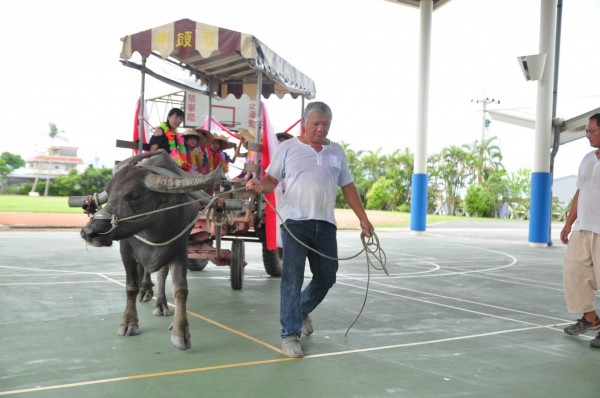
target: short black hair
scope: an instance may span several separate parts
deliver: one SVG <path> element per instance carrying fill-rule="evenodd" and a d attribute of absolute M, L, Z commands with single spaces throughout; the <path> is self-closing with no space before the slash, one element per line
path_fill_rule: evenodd
<path fill-rule="evenodd" d="M 593 119 L 596 120 L 597 125 L 600 126 L 600 113 L 597 113 L 593 115 L 588 119 L 591 120 Z"/>
<path fill-rule="evenodd" d="M 176 115 L 182 117 L 183 119 L 184 115 L 184 111 L 179 108 L 172 108 L 169 112 L 167 117 L 171 117 L 172 115 Z"/>

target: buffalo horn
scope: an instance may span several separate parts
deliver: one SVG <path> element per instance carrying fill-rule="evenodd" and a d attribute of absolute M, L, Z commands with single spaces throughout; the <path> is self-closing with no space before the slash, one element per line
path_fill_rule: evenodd
<path fill-rule="evenodd" d="M 191 175 L 188 177 L 170 177 L 162 175 L 153 174 L 149 174 L 145 177 L 144 182 L 145 186 L 150 190 L 155 192 L 170 193 L 189 193 L 200 190 L 207 186 L 211 185 L 215 180 L 222 176 L 222 167 L 220 166 L 211 173 L 206 175 Z"/>

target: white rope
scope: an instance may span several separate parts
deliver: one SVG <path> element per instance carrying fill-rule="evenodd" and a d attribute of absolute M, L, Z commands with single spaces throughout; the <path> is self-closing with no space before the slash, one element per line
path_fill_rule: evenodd
<path fill-rule="evenodd" d="M 371 267 L 377 270 L 383 270 L 389 277 L 389 273 L 386 267 L 386 263 L 387 261 L 385 253 L 381 247 L 377 235 L 373 232 L 371 236 L 367 237 L 361 234 L 361 238 L 363 249 L 353 256 L 342 258 L 331 257 L 309 246 L 300 240 L 290 231 L 285 222 L 270 201 L 263 195 L 265 201 L 275 212 L 281 221 L 283 226 L 293 239 L 306 248 L 318 254 L 323 257 L 333 260 L 343 261 L 352 259 L 359 256 L 361 253 L 365 252 L 368 275 L 367 285 L 363 302 L 358 314 L 345 333 L 346 338 L 350 330 L 358 320 L 364 309 L 368 298 L 371 273 Z M 371 257 L 375 258 L 380 265 L 380 267 L 376 266 L 371 259 Z"/>
<path fill-rule="evenodd" d="M 194 219 L 191 223 L 190 223 L 178 234 L 174 237 L 165 242 L 157 243 L 152 242 L 144 238 L 137 234 L 133 235 L 134 237 L 142 242 L 147 244 L 151 246 L 164 246 L 169 244 L 178 239 L 191 228 L 192 228 L 202 213 L 199 213 Z"/>
<path fill-rule="evenodd" d="M 127 217 L 119 218 L 115 215 L 111 215 L 111 229 L 108 231 L 100 234 L 108 234 L 118 227 L 120 222 L 139 222 L 144 220 L 153 214 L 162 212 L 199 202 L 201 198 L 166 207 Z M 215 194 L 211 200 L 200 213 L 196 216 L 192 222 L 188 224 L 185 228 L 174 237 L 167 241 L 158 243 L 152 242 L 136 234 L 132 236 L 144 243 L 153 246 L 161 246 L 168 245 L 182 236 L 188 229 L 192 227 L 202 214 L 210 208 L 215 200 L 221 195 L 231 193 L 245 188 L 237 189 Z M 142 217 L 142 220 L 132 221 L 137 219 Z"/>

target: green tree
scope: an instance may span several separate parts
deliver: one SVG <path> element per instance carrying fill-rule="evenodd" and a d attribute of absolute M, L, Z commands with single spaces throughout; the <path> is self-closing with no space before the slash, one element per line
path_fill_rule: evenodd
<path fill-rule="evenodd" d="M 429 156 L 427 160 L 428 183 L 427 204 L 427 213 L 434 213 L 438 206 L 438 204 L 444 202 L 443 196 L 444 198 L 443 184 L 440 177 L 439 167 L 438 166 L 441 162 L 441 153 L 436 153 Z"/>
<path fill-rule="evenodd" d="M 394 181 L 390 178 L 385 177 L 381 177 L 373 184 L 371 188 L 367 194 L 366 208 L 376 210 L 396 210 L 395 202 L 392 201 L 390 197 L 390 193 L 393 189 Z"/>
<path fill-rule="evenodd" d="M 55 195 L 62 196 L 81 195 L 85 195 L 89 194 L 81 191 L 81 187 L 80 183 L 81 177 L 78 173 L 77 169 L 73 168 L 69 172 L 67 176 L 58 176 L 54 178 L 52 186 L 52 191 L 57 193 Z"/>
<path fill-rule="evenodd" d="M 500 147 L 495 143 L 498 137 L 491 137 L 480 141 L 475 141 L 470 145 L 465 144 L 463 147 L 468 153 L 466 160 L 467 166 L 472 182 L 481 186 L 489 176 L 495 172 L 504 170 L 502 163 L 503 158 Z"/>
<path fill-rule="evenodd" d="M 19 168 L 25 166 L 25 162 L 20 155 L 16 155 L 8 152 L 3 152 L 0 156 L 0 183 L 4 183 L 10 173 Z"/>
<path fill-rule="evenodd" d="M 523 218 L 527 219 L 529 214 L 530 194 L 530 187 L 531 169 L 526 168 L 524 169 L 520 169 L 515 173 L 509 173 L 506 178 L 507 190 L 508 191 L 506 201 L 510 204 L 512 211 L 512 218 Z"/>
<path fill-rule="evenodd" d="M 453 145 L 442 149 L 437 166 L 437 177 L 442 186 L 445 197 L 445 203 L 447 204 L 448 214 L 455 214 L 457 205 L 460 203 L 460 194 L 470 176 L 467 164 L 467 159 L 468 153 L 461 147 Z"/>
<path fill-rule="evenodd" d="M 75 169 L 70 170 L 68 176 L 57 176 L 53 181 L 52 185 L 47 191 L 49 196 L 60 196 L 85 195 L 102 192 L 106 184 L 112 177 L 112 168 L 101 168 L 95 169 L 91 165 L 81 174 Z M 33 188 L 33 184 L 25 184 L 19 192 L 22 194 L 26 194 L 31 191 L 37 192 L 41 194 L 46 191 L 46 183 L 42 181 Z"/>
<path fill-rule="evenodd" d="M 506 171 L 495 171 L 488 176 L 483 185 L 486 191 L 488 191 L 494 199 L 494 207 L 493 216 L 498 218 L 500 211 L 501 207 L 508 202 L 509 193 L 508 186 L 508 179 Z"/>
<path fill-rule="evenodd" d="M 362 201 L 365 202 L 367 190 L 367 183 L 362 175 L 361 170 L 362 170 L 360 157 L 362 156 L 363 150 L 355 151 L 350 148 L 348 144 L 341 141 L 340 144 L 345 150 L 349 168 L 355 180 L 354 182 L 356 186 Z M 343 196 L 342 192 L 339 188 L 336 195 L 336 208 L 347 208 L 348 206 Z"/>
<path fill-rule="evenodd" d="M 384 161 L 385 169 L 384 176 L 392 181 L 391 195 L 389 206 L 391 210 L 399 207 L 406 207 L 411 203 L 412 185 L 412 177 L 414 169 L 414 155 L 407 147 L 403 150 L 396 150 L 389 155 L 385 156 Z"/>
<path fill-rule="evenodd" d="M 54 142 L 57 137 L 63 140 L 67 139 L 61 136 L 64 132 L 64 131 L 58 129 L 55 123 L 49 123 L 49 128 L 48 135 L 51 141 L 51 145 L 48 151 L 48 155 L 52 156 L 56 155 L 56 151 L 54 148 Z M 44 192 L 44 196 L 48 196 L 50 192 L 50 175 L 49 173 L 46 182 Z M 52 164 L 51 161 L 48 165 L 48 169 L 52 169 Z"/>
<path fill-rule="evenodd" d="M 381 147 L 375 151 L 365 151 L 361 152 L 360 161 L 360 185 L 361 199 L 365 200 L 367 192 L 371 189 L 372 185 L 381 177 L 385 175 L 387 171 L 385 156 L 380 155 Z"/>
<path fill-rule="evenodd" d="M 56 154 L 54 148 L 53 150 L 54 142 L 57 138 L 63 139 L 61 140 L 66 140 L 66 138 L 65 138 L 60 135 L 64 133 L 64 131 L 58 129 L 58 128 L 55 123 L 51 122 L 49 124 L 49 129 L 47 133 L 48 137 L 49 137 L 51 142 L 51 146 L 48 150 L 48 154 L 50 155 L 54 155 Z"/>
<path fill-rule="evenodd" d="M 375 151 L 353 151 L 347 144 L 339 142 L 345 149 L 349 167 L 354 178 L 354 182 L 365 207 L 369 200 L 367 195 L 379 179 L 383 177 L 390 180 L 389 189 L 386 196 L 378 199 L 382 202 L 375 207 L 393 209 L 400 207 L 406 208 L 410 202 L 414 156 L 407 148 L 403 150 L 396 150 L 388 155 L 381 155 L 381 148 Z M 348 207 L 339 189 L 336 198 L 336 207 L 341 208 Z"/>
<path fill-rule="evenodd" d="M 486 189 L 480 185 L 472 185 L 467 188 L 467 192 L 465 198 L 465 208 L 468 214 L 472 216 L 483 216 L 487 217 L 493 215 L 495 208 L 494 209 L 495 198 L 491 191 Z"/>
<path fill-rule="evenodd" d="M 104 167 L 102 168 L 94 168 L 90 165 L 80 176 L 79 181 L 80 190 L 83 195 L 94 193 L 98 193 L 103 191 L 107 182 L 112 178 L 112 169 Z"/>

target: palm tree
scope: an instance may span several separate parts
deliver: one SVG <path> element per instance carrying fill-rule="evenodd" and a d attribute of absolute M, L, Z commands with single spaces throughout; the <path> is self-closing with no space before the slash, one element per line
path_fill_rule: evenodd
<path fill-rule="evenodd" d="M 468 151 L 467 163 L 471 173 L 474 177 L 474 182 L 478 185 L 482 185 L 487 178 L 489 176 L 495 172 L 504 170 L 504 167 L 501 162 L 503 158 L 500 147 L 495 142 L 498 137 L 491 137 L 480 141 L 475 141 L 470 145 L 464 144 L 464 149 Z"/>
<path fill-rule="evenodd" d="M 51 143 L 51 145 L 48 152 L 49 155 L 53 155 L 55 154 L 55 150 L 53 149 L 55 138 L 59 138 L 66 141 L 66 138 L 59 136 L 65 132 L 62 130 L 58 130 L 58 129 L 55 123 L 50 122 L 49 125 L 49 130 L 47 133 L 50 139 Z"/>
<path fill-rule="evenodd" d="M 389 155 L 383 157 L 385 164 L 385 171 L 384 175 L 393 181 L 393 193 L 394 195 L 393 208 L 396 208 L 400 205 L 407 205 L 411 202 L 412 177 L 414 169 L 414 155 L 408 148 L 404 148 L 404 150 L 396 149 Z"/>
<path fill-rule="evenodd" d="M 65 132 L 58 129 L 55 123 L 49 122 L 49 130 L 47 133 L 51 143 L 50 147 L 48 149 L 48 155 L 52 156 L 56 154 L 54 147 L 54 139 L 59 138 L 65 140 L 67 139 L 61 136 L 59 136 Z M 48 196 L 50 181 L 50 171 L 52 167 L 51 161 L 47 166 L 46 184 L 45 185 L 44 196 Z M 35 192 L 36 190 L 39 179 L 39 176 L 36 176 L 34 183 L 32 187 L 31 192 Z"/>
<path fill-rule="evenodd" d="M 453 145 L 442 149 L 441 155 L 437 166 L 438 170 L 438 177 L 444 188 L 448 210 L 448 214 L 455 215 L 456 205 L 460 198 L 460 192 L 465 186 L 470 174 L 467 165 L 468 152 L 465 151 L 464 148 Z"/>

